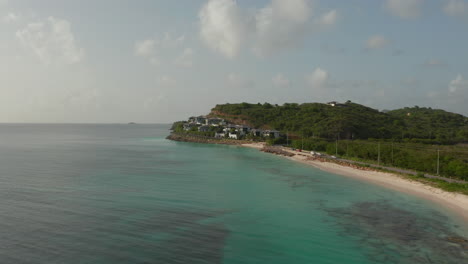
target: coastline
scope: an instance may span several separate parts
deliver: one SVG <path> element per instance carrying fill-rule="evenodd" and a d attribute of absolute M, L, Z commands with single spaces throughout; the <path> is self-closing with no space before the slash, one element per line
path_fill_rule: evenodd
<path fill-rule="evenodd" d="M 411 180 L 392 173 L 376 171 L 377 170 L 364 170 L 353 167 L 345 166 L 330 162 L 319 160 L 313 160 L 308 157 L 312 156 L 305 153 L 300 154 L 289 151 L 294 156 L 283 156 L 287 159 L 309 165 L 324 171 L 361 180 L 368 182 L 391 189 L 420 197 L 437 203 L 449 209 L 456 214 L 461 217 L 463 221 L 468 221 L 468 196 L 462 194 L 445 191 L 420 182 Z M 249 143 L 247 144 L 241 144 L 240 146 L 252 148 L 260 150 L 265 146 L 261 143 Z"/>
<path fill-rule="evenodd" d="M 172 134 L 166 139 L 177 141 L 210 144 L 220 144 L 233 145 L 241 147 L 246 147 L 269 153 L 278 155 L 296 162 L 306 164 L 327 172 L 364 181 L 394 190 L 412 195 L 434 202 L 448 209 L 461 218 L 462 221 L 468 222 L 468 196 L 460 193 L 450 192 L 416 181 L 406 178 L 394 173 L 378 171 L 373 169 L 361 168 L 354 166 L 346 166 L 322 159 L 313 158 L 311 154 L 304 152 L 296 152 L 282 148 L 265 148 L 265 142 L 254 142 L 237 140 L 221 139 L 214 139 Z"/>

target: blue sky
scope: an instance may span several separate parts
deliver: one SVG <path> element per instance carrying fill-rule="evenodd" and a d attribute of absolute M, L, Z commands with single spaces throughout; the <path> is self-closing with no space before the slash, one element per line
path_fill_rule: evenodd
<path fill-rule="evenodd" d="M 444 109 L 468 116 L 468 0 L 327 0 L 222 0 L 158 1 L 102 0 L 98 1 L 46 0 L 0 0 L 0 122 L 169 122 L 208 112 L 216 103 L 269 102 L 281 104 L 287 102 L 320 102 L 350 100 L 382 110 L 416 105 Z"/>

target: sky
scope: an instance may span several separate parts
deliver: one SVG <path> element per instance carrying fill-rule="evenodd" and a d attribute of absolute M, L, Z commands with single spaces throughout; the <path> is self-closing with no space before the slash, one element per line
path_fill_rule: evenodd
<path fill-rule="evenodd" d="M 409 106 L 431 107 L 468 115 L 468 0 L 183 0 L 0 0 L 0 122 L 15 123 L 167 123 L 207 113 L 217 104 L 248 102 L 273 104 L 339 101 L 349 100 L 381 110 L 389 110 Z"/>

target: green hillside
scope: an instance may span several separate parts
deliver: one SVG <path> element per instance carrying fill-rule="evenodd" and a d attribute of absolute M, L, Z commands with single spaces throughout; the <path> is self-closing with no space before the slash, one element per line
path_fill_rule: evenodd
<path fill-rule="evenodd" d="M 440 141 L 466 141 L 468 137 L 468 118 L 462 115 L 448 112 L 440 109 L 423 108 L 417 107 L 399 109 L 388 112 L 388 114 L 397 119 L 402 120 L 405 128 L 404 136 L 410 138 L 415 138 L 434 139 Z"/>
<path fill-rule="evenodd" d="M 386 113 L 358 104 L 349 101 L 345 103 L 333 106 L 319 103 L 308 103 L 302 104 L 288 103 L 281 105 L 274 105 L 267 103 L 250 104 L 246 103 L 216 105 L 209 115 L 222 117 L 234 123 L 247 124 L 256 128 L 270 128 L 279 130 L 283 132 L 289 131 L 292 135 L 308 137 L 316 137 L 328 139 L 400 139 L 419 141 L 446 143 L 464 142 L 468 141 L 468 117 L 440 110 L 419 107 L 398 109 Z"/>

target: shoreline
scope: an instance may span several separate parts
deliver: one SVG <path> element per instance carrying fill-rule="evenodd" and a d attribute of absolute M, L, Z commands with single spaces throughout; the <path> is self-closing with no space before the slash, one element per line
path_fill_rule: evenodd
<path fill-rule="evenodd" d="M 397 174 L 372 170 L 365 170 L 341 165 L 331 162 L 310 159 L 311 155 L 304 153 L 299 154 L 291 151 L 286 151 L 295 155 L 283 157 L 293 161 L 312 166 L 319 169 L 327 172 L 368 182 L 374 184 L 397 191 L 403 192 L 409 194 L 437 203 L 449 209 L 464 221 L 468 222 L 468 196 L 459 193 L 449 192 L 428 185 L 420 182 L 401 177 Z M 242 144 L 239 146 L 262 150 L 265 145 L 261 143 L 250 143 L 246 144 Z"/>
<path fill-rule="evenodd" d="M 198 137 L 175 135 L 170 135 L 167 139 L 177 141 L 207 144 L 221 144 L 252 148 L 261 151 L 276 155 L 331 173 L 364 181 L 390 189 L 419 197 L 436 203 L 448 209 L 463 221 L 468 223 L 468 196 L 460 193 L 450 192 L 416 181 L 409 179 L 394 173 L 378 171 L 374 169 L 362 168 L 355 166 L 346 166 L 322 159 L 317 159 L 307 152 L 296 152 L 282 148 L 274 148 L 265 149 L 265 142 L 254 142 L 224 139 L 211 139 Z"/>

